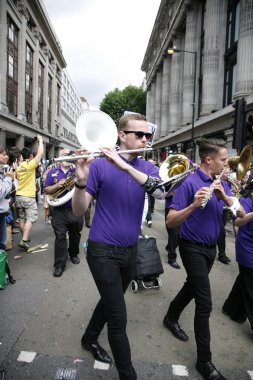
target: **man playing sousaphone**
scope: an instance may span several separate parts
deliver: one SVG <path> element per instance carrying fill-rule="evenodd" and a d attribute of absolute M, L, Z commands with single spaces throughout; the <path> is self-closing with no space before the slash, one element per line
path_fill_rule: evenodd
<path fill-rule="evenodd" d="M 79 264 L 80 260 L 78 256 L 79 252 L 79 246 L 82 228 L 83 228 L 83 216 L 75 216 L 72 211 L 71 198 L 64 202 L 60 202 L 59 206 L 55 201 L 55 207 L 52 207 L 52 219 L 51 223 L 55 234 L 54 257 L 54 270 L 53 274 L 56 278 L 62 276 L 66 266 L 68 258 L 69 256 L 73 264 Z M 51 196 L 59 192 L 61 193 L 61 198 L 65 196 L 68 190 L 64 191 L 66 183 L 73 182 L 74 184 L 75 171 L 70 162 L 62 161 L 58 166 L 50 170 L 47 174 L 44 185 L 44 193 Z M 69 149 L 64 149 L 60 151 L 60 157 L 69 154 Z M 67 233 L 69 238 L 69 246 L 68 248 Z"/>
<path fill-rule="evenodd" d="M 99 336 L 106 323 L 107 325 L 109 342 L 120 379 L 136 380 L 137 376 L 131 361 L 130 347 L 126 331 L 127 315 L 124 294 L 131 280 L 135 277 L 137 245 L 141 222 L 145 195 L 145 191 L 159 198 L 163 191 L 159 189 L 155 190 L 156 184 L 160 182 L 157 167 L 152 163 L 139 158 L 139 152 L 119 154 L 121 150 L 143 149 L 152 138 L 145 116 L 137 114 L 131 114 L 120 118 L 118 133 L 120 149 L 117 153 L 113 148 L 100 148 L 104 156 L 92 161 L 92 158 L 77 160 L 76 165 L 76 186 L 72 201 L 73 212 L 77 215 L 83 216 L 92 199 L 96 198 L 96 206 L 89 235 L 87 253 L 87 261 L 101 297 L 94 311 L 91 319 L 82 338 L 82 347 L 91 352 L 96 360 L 111 364 L 112 360 L 108 354 L 98 343 Z"/>

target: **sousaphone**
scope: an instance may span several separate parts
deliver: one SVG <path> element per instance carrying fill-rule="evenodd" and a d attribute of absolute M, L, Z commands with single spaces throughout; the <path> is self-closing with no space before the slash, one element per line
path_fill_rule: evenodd
<path fill-rule="evenodd" d="M 111 147 L 115 147 L 117 140 L 118 134 L 116 125 L 111 117 L 107 114 L 101 111 L 97 110 L 91 110 L 83 113 L 79 118 L 76 124 L 76 135 L 79 142 L 82 146 L 82 150 L 87 150 L 93 152 L 97 152 L 100 147 L 104 146 Z M 47 195 L 47 201 L 49 205 L 53 207 L 57 207 L 62 205 L 69 201 L 72 197 L 74 192 L 74 186 L 75 182 L 74 178 L 69 180 L 66 180 L 66 184 L 53 195 Z M 67 190 L 67 194 L 63 195 Z"/>

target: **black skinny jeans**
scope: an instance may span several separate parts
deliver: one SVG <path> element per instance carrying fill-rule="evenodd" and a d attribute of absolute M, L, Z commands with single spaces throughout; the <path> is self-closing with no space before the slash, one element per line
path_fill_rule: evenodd
<path fill-rule="evenodd" d="M 127 316 L 124 294 L 131 280 L 135 278 L 136 274 L 136 263 L 137 245 L 126 247 L 118 247 L 92 241 L 88 241 L 87 260 L 89 267 L 101 297 L 94 311 L 91 319 L 85 332 L 85 339 L 90 343 L 96 342 L 106 322 L 107 324 L 109 342 L 113 355 L 116 367 L 119 373 L 120 380 L 136 380 L 137 376 L 132 364 L 131 357 L 130 346 L 126 332 Z"/>
<path fill-rule="evenodd" d="M 191 243 L 180 241 L 179 246 L 180 255 L 187 274 L 187 278 L 182 288 L 171 303 L 167 313 L 168 318 L 173 321 L 178 321 L 181 313 L 193 298 L 195 299 L 195 309 L 194 326 L 195 338 L 197 346 L 197 359 L 203 362 L 211 361 L 210 338 L 209 319 L 212 308 L 211 289 L 208 275 L 212 267 L 215 258 L 216 248 L 206 248 L 195 245 Z"/>
<path fill-rule="evenodd" d="M 168 262 L 171 262 L 176 260 L 177 256 L 176 249 L 179 243 L 179 227 L 169 228 L 166 225 L 166 228 L 168 236 L 168 242 L 167 246 L 168 256 Z M 166 224 L 166 219 L 170 209 L 169 208 L 165 208 L 165 222 Z"/>

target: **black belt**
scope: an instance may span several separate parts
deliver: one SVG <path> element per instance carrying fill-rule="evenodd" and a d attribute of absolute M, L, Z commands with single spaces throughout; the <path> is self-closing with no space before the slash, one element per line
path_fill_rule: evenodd
<path fill-rule="evenodd" d="M 188 243 L 193 245 L 198 246 L 205 248 L 207 248 L 211 249 L 216 247 L 216 244 L 208 244 L 195 241 L 189 240 L 182 238 L 180 238 L 180 242 L 181 241 L 185 243 Z"/>
<path fill-rule="evenodd" d="M 90 240 L 88 240 L 88 246 L 92 247 L 96 248 L 94 247 L 105 249 L 109 249 L 114 251 L 128 249 L 130 250 L 135 249 L 137 248 L 137 244 L 135 244 L 127 246 L 116 246 L 103 243 Z"/>

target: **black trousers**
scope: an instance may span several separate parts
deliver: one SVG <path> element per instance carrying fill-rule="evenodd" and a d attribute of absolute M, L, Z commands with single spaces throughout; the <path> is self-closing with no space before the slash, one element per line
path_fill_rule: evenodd
<path fill-rule="evenodd" d="M 75 256 L 79 254 L 79 248 L 81 233 L 83 226 L 83 217 L 77 217 L 73 214 L 72 209 L 68 208 L 64 208 L 54 207 L 52 210 L 52 219 L 51 223 L 54 230 L 55 235 L 54 254 L 55 261 L 54 262 L 54 267 L 60 266 L 63 268 L 65 268 L 68 258 L 68 256 Z M 67 231 L 69 236 L 69 245 L 67 238 Z"/>
<path fill-rule="evenodd" d="M 217 241 L 218 251 L 218 255 L 221 257 L 225 255 L 226 255 L 226 231 L 225 227 L 227 223 L 228 218 L 228 214 L 229 210 L 225 209 L 223 211 L 222 218 L 221 229 L 220 234 Z"/>
<path fill-rule="evenodd" d="M 148 194 L 148 209 L 146 217 L 146 221 L 150 221 L 151 220 L 152 222 L 152 214 L 154 211 L 155 202 L 155 198 L 152 195 Z"/>
<path fill-rule="evenodd" d="M 108 337 L 109 342 L 113 355 L 116 367 L 119 373 L 120 380 L 133 380 L 138 379 L 132 364 L 129 341 L 126 333 L 127 315 L 124 294 L 131 280 L 135 278 L 136 274 L 136 263 L 137 245 L 129 247 L 117 247 L 91 241 L 88 241 L 87 257 L 87 261 L 101 298 L 95 309 L 85 332 L 85 338 L 90 343 L 96 342 L 105 324 L 107 323 Z"/>
<path fill-rule="evenodd" d="M 232 319 L 243 322 L 248 318 L 253 331 L 253 268 L 248 268 L 243 266 L 239 264 L 239 273 L 232 288 L 230 293 L 223 306 L 224 309 L 229 315 Z"/>
<path fill-rule="evenodd" d="M 168 236 L 168 242 L 167 246 L 168 256 L 168 261 L 175 261 L 177 257 L 176 249 L 179 243 L 179 227 L 169 228 L 168 229 L 166 225 L 166 228 Z M 166 223 L 166 218 L 169 212 L 169 208 L 165 208 L 165 221 Z"/>
<path fill-rule="evenodd" d="M 170 304 L 167 315 L 170 320 L 177 321 L 185 307 L 186 307 L 193 298 L 195 299 L 195 309 L 194 326 L 195 338 L 197 346 L 197 359 L 203 362 L 211 361 L 210 338 L 209 320 L 212 307 L 211 291 L 209 279 L 209 273 L 212 267 L 215 258 L 216 248 L 205 248 L 180 240 L 179 247 L 180 255 L 187 274 L 187 278 L 182 288 Z"/>

